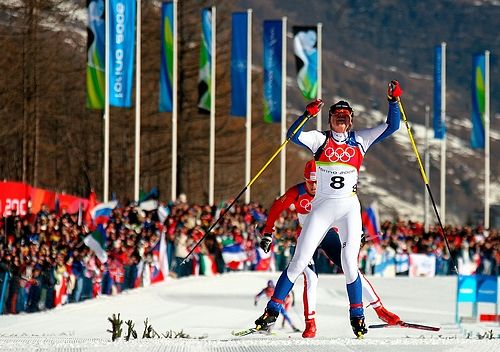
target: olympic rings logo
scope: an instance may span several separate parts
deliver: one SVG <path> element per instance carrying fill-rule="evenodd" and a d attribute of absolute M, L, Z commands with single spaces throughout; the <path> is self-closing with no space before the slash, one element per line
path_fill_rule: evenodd
<path fill-rule="evenodd" d="M 353 147 L 349 146 L 348 147 L 344 149 L 340 147 L 335 148 L 329 147 L 325 149 L 325 155 L 331 162 L 335 162 L 339 161 L 344 162 L 348 162 L 355 154 L 355 150 Z"/>
<path fill-rule="evenodd" d="M 307 199 L 301 199 L 299 203 L 302 208 L 308 212 L 310 212 L 312 210 L 312 206 L 311 202 Z"/>

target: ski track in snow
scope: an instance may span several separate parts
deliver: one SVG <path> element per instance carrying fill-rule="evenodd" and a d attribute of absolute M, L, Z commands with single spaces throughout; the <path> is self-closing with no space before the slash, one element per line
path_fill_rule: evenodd
<path fill-rule="evenodd" d="M 250 352 L 265 351 L 369 351 L 373 352 L 386 351 L 393 352 L 454 351 L 465 352 L 500 351 L 500 323 L 469 323 L 459 326 L 454 323 L 455 309 L 456 277 L 420 278 L 369 278 L 387 308 L 393 311 L 406 321 L 442 327 L 440 332 L 433 332 L 405 328 L 371 329 L 362 341 L 355 339 L 349 326 L 344 276 L 338 275 L 320 275 L 317 316 L 318 337 L 314 339 L 303 339 L 300 333 L 293 333 L 289 327 L 281 328 L 281 317 L 277 321 L 275 329 L 276 335 L 270 336 L 258 334 L 241 337 L 232 336 L 230 331 L 243 329 L 253 326 L 253 321 L 263 312 L 266 299 L 262 299 L 256 308 L 253 303 L 254 297 L 266 284 L 269 279 L 277 280 L 279 273 L 266 273 L 245 272 L 226 274 L 214 277 L 190 277 L 125 292 L 117 296 L 105 296 L 40 313 L 0 316 L 0 351 L 212 351 Z M 122 338 L 112 343 L 108 318 L 118 313 L 123 321 L 133 319 L 139 339 L 127 342 Z M 182 338 L 141 339 L 146 317 L 156 331 L 164 334 L 170 330 L 190 335 L 190 339 Z M 302 280 L 298 279 L 294 289 L 297 304 L 290 311 L 291 318 L 300 328 L 304 327 L 302 312 Z M 367 325 L 381 323 L 369 307 L 366 311 Z M 464 304 L 459 308 L 462 316 L 470 315 L 471 307 Z M 493 313 L 493 305 L 480 306 L 480 313 Z M 482 335 L 490 331 L 494 339 L 479 339 L 478 334 Z M 123 324 L 123 337 L 128 328 Z"/>

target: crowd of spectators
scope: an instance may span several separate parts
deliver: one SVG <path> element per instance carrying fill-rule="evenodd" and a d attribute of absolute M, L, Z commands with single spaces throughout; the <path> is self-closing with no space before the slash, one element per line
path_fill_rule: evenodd
<path fill-rule="evenodd" d="M 259 231 L 266 219 L 266 209 L 258 203 L 236 204 L 223 217 L 220 223 L 195 250 L 184 265 L 180 264 L 196 243 L 204 236 L 206 231 L 221 214 L 225 204 L 218 207 L 177 201 L 169 204 L 159 204 L 164 210 L 164 217 L 157 211 L 145 211 L 133 204 L 114 209 L 105 229 L 107 237 L 106 248 L 108 259 L 106 263 L 101 263 L 93 251 L 86 246 L 83 240 L 92 230 L 75 214 L 50 211 L 45 205 L 36 215 L 29 210 L 23 217 L 14 211 L 2 219 L 0 231 L 0 288 L 1 298 L 0 313 L 7 314 L 39 311 L 95 297 L 101 294 L 114 294 L 154 282 L 150 269 L 158 259 L 152 250 L 165 235 L 170 276 L 177 277 L 199 274 L 199 257 L 206 256 L 211 258 L 215 272 L 223 273 L 229 270 L 223 258 L 222 251 L 226 244 L 239 244 L 249 259 L 243 263 L 243 270 L 255 270 Z M 380 237 L 376 241 L 370 240 L 363 244 L 360 253 L 360 269 L 369 273 L 370 261 L 370 252 L 391 252 L 394 256 L 414 253 L 427 253 L 437 256 L 436 275 L 452 275 L 449 258 L 443 238 L 437 228 L 432 227 L 426 233 L 421 223 L 409 221 L 387 221 L 382 224 Z M 500 275 L 500 237 L 497 230 L 484 231 L 481 227 L 457 227 L 447 226 L 445 230 L 451 249 L 451 255 L 456 262 L 471 263 L 477 274 Z M 272 268 L 278 271 L 285 269 L 293 254 L 296 238 L 300 230 L 296 213 L 289 211 L 282 214 L 275 224 L 274 260 Z M 340 268 L 321 255 L 316 265 L 320 273 L 339 273 Z"/>

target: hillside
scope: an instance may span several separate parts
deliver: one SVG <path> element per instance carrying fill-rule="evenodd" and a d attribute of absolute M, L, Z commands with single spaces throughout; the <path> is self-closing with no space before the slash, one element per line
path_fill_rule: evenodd
<path fill-rule="evenodd" d="M 252 7 L 254 11 L 253 129 L 252 174 L 256 173 L 279 145 L 279 126 L 262 123 L 262 81 L 260 64 L 262 59 L 262 20 L 287 16 L 289 26 L 323 22 L 323 94 L 328 106 L 341 96 L 352 102 L 356 109 L 355 127 L 368 127 L 381 121 L 386 113 L 385 88 L 387 80 L 398 78 L 405 89 L 404 104 L 422 154 L 424 131 L 424 109 L 426 104 L 432 105 L 433 46 L 443 41 L 448 42 L 447 95 L 448 128 L 447 223 L 475 222 L 474 213 L 482 211 L 484 177 L 482 152 L 469 149 L 471 54 L 487 49 L 491 50 L 491 152 L 491 202 L 500 204 L 499 177 L 500 123 L 497 117 L 500 110 L 500 91 L 494 86 L 499 80 L 499 68 L 494 54 L 500 52 L 500 39 L 497 31 L 500 8 L 497 1 L 446 1 L 402 2 L 389 0 L 371 1 L 241 1 L 217 1 L 217 46 L 216 201 L 237 195 L 244 182 L 244 120 L 229 116 L 230 71 L 230 12 Z M 84 1 L 27 0 L 3 2 L 0 6 L 0 43 L 4 53 L 0 59 L 0 99 L 2 106 L 0 113 L 0 175 L 3 179 L 22 180 L 41 187 L 87 196 L 92 187 L 102 194 L 103 132 L 102 113 L 85 109 L 86 18 Z M 208 177 L 208 117 L 198 113 L 196 103 L 199 45 L 199 8 L 211 5 L 211 1 L 186 0 L 179 3 L 180 26 L 179 61 L 180 94 L 178 187 L 193 201 L 207 201 Z M 164 200 L 170 193 L 170 114 L 157 113 L 160 39 L 159 2 L 142 2 L 142 97 L 141 185 L 144 190 L 157 185 Z M 398 215 L 421 219 L 423 199 L 423 185 L 405 130 L 401 129 L 395 138 L 374 147 L 367 156 L 360 183 L 360 198 L 365 205 L 377 198 L 383 217 Z M 123 199 L 133 194 L 134 110 L 111 108 L 111 159 L 110 190 Z M 279 162 L 275 161 L 253 186 L 252 199 L 268 205 L 279 192 Z M 289 39 L 288 64 L 288 123 L 292 122 L 306 104 L 299 95 L 294 78 L 294 62 Z M 308 155 L 294 146 L 289 146 L 287 186 L 300 181 L 302 166 Z M 436 200 L 439 205 L 439 145 L 433 140 L 430 180 Z"/>

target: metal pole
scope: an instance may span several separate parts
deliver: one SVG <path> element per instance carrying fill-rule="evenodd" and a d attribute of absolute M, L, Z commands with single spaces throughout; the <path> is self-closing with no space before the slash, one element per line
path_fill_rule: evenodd
<path fill-rule="evenodd" d="M 247 83 L 246 90 L 246 150 L 245 157 L 246 161 L 245 166 L 245 183 L 248 184 L 250 180 L 251 176 L 251 147 L 252 109 L 252 81 L 251 83 L 252 75 L 252 9 L 247 9 L 247 66 L 246 79 Z M 245 194 L 245 203 L 249 204 L 251 195 L 250 193 L 252 189 L 248 188 Z"/>
<path fill-rule="evenodd" d="M 215 152 L 215 92 L 216 70 L 216 44 L 216 7 L 212 5 L 211 10 L 212 19 L 211 17 L 211 63 L 210 86 L 210 92 L 211 96 L 210 101 L 210 141 L 209 164 L 209 204 L 212 205 L 214 204 L 214 186 Z"/>
<path fill-rule="evenodd" d="M 322 23 L 318 23 L 317 26 L 317 86 L 318 84 L 317 93 L 317 99 L 322 99 Z M 316 120 L 317 125 L 316 128 L 320 132 L 322 128 L 322 118 L 321 111 Z"/>
<path fill-rule="evenodd" d="M 443 224 L 446 224 L 446 139 L 447 139 L 445 132 L 441 141 L 441 161 L 440 170 L 441 174 L 440 181 L 440 212 Z M 445 127 L 446 119 L 446 44 L 444 41 L 441 45 L 442 60 L 441 61 L 441 78 L 442 82 L 441 87 L 441 125 Z"/>
<path fill-rule="evenodd" d="M 139 201 L 140 170 L 140 158 L 141 124 L 141 0 L 137 0 L 136 4 L 137 8 L 136 28 L 136 84 L 135 129 L 135 152 L 134 175 L 134 197 L 135 201 Z"/>
<path fill-rule="evenodd" d="M 104 125 L 104 162 L 103 179 L 104 183 L 103 188 L 103 201 L 108 203 L 109 187 L 109 138 L 110 118 L 109 95 L 109 78 L 110 56 L 109 52 L 110 42 L 110 1 L 105 1 L 105 102 Z"/>
<path fill-rule="evenodd" d="M 177 102 L 177 91 L 178 87 L 177 78 L 178 71 L 177 62 L 178 41 L 177 39 L 178 35 L 177 14 L 177 0 L 173 0 L 173 58 L 172 91 L 172 153 L 171 157 L 172 161 L 171 180 L 171 200 L 175 201 L 177 197 L 177 115 L 178 111 Z"/>
<path fill-rule="evenodd" d="M 286 73 L 287 75 L 286 64 L 287 66 L 286 56 L 287 24 L 287 17 L 282 17 L 282 65 L 281 102 L 281 142 L 283 143 L 286 138 Z M 281 154 L 280 173 L 280 194 L 284 194 L 286 189 L 286 148 L 284 148 Z"/>
<path fill-rule="evenodd" d="M 490 53 L 487 49 L 485 52 L 485 114 L 484 118 L 485 122 L 485 200 L 484 219 L 484 223 L 485 229 L 489 229 L 490 225 L 490 201 L 489 197 L 490 189 L 490 143 L 489 139 L 490 131 L 490 71 L 489 59 Z"/>
<path fill-rule="evenodd" d="M 429 137 L 429 129 L 430 109 L 429 105 L 425 105 L 425 153 L 424 160 L 425 170 L 428 177 L 430 177 L 430 160 Z M 426 187 L 424 187 L 424 231 L 427 233 L 429 230 L 429 196 L 427 192 Z"/>

